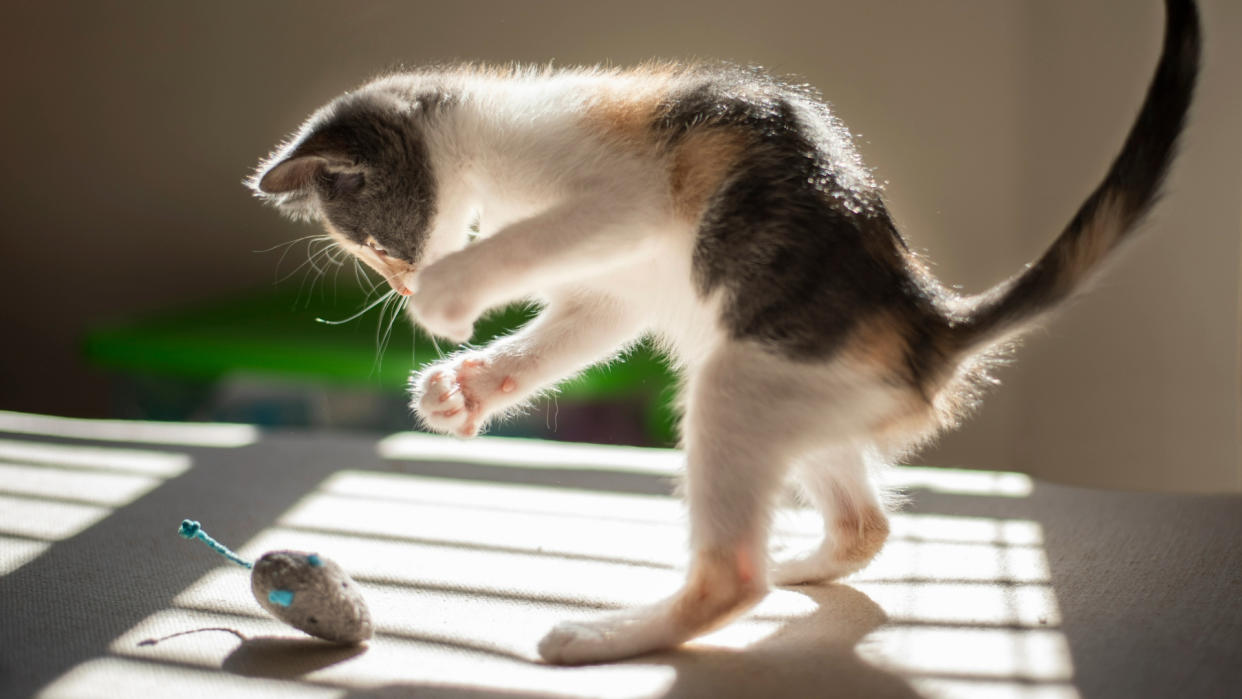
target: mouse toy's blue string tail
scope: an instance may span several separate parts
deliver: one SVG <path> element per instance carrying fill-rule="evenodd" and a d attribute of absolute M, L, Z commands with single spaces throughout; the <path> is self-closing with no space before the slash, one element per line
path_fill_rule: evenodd
<path fill-rule="evenodd" d="M 198 539 L 229 560 L 248 569 L 253 568 L 253 563 L 242 558 L 226 547 L 215 540 L 203 531 L 199 522 L 187 519 L 180 524 L 179 535 L 187 539 Z"/>

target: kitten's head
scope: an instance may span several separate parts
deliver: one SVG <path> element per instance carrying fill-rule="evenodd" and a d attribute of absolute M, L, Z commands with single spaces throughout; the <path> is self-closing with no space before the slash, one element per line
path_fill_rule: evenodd
<path fill-rule="evenodd" d="M 417 268 L 426 250 L 434 211 L 435 183 L 421 131 L 420 104 L 401 101 L 391 94 L 366 90 L 343 96 L 314 114 L 295 136 L 259 165 L 247 185 L 262 199 L 295 218 L 321 221 L 341 246 L 383 275 L 398 292 L 407 293 L 401 280 Z"/>

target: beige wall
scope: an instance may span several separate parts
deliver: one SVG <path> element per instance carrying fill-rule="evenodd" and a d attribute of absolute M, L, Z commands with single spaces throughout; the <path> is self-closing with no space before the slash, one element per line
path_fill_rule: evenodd
<path fill-rule="evenodd" d="M 1121 482 L 1144 488 L 1205 490 L 1242 487 L 1238 450 L 1238 260 L 1242 223 L 1237 202 L 1242 191 L 1242 70 L 1242 8 L 1236 1 L 1203 2 L 1207 42 L 1202 83 L 1180 158 L 1169 180 L 1166 197 L 1151 218 L 1146 236 L 1124 257 L 1099 288 L 1028 345 L 1015 386 L 1023 399 L 1015 441 L 1015 465 L 1058 479 L 1093 484 Z M 1059 224 L 1110 156 L 1130 115 L 1115 105 L 1137 104 L 1149 77 L 1132 69 L 1133 62 L 1154 60 L 1162 12 L 1156 3 L 1142 3 L 1144 11 L 1118 12 L 1127 3 L 1043 2 L 1029 4 L 1027 24 L 1035 41 L 1027 51 L 1023 133 L 1029 158 L 1023 172 L 1023 245 L 1037 250 L 1041 231 Z"/>
<path fill-rule="evenodd" d="M 944 280 L 977 290 L 1016 270 L 1048 242 L 1108 165 L 1136 108 L 1156 54 L 1161 12 L 1153 0 L 750 2 L 513 3 L 297 2 L 170 3 L 21 3 L 6 9 L 0 44 L 5 109 L 0 114 L 0 203 L 2 407 L 84 414 L 104 412 L 104 385 L 76 359 L 76 339 L 89 319 L 159 308 L 270 282 L 277 257 L 250 252 L 309 232 L 257 206 L 237 183 L 259 157 L 321 101 L 386 67 L 449 59 L 628 63 L 655 56 L 727 58 L 800 75 L 823 91 L 860 138 L 864 155 L 889 187 L 890 204 L 909 239 L 932 255 Z M 1150 233 L 1099 290 L 1031 342 L 977 419 L 921 458 L 934 463 L 1013 468 L 1074 482 L 1201 490 L 1242 488 L 1237 440 L 1238 272 L 1242 163 L 1238 2 L 1213 0 L 1205 6 L 1210 51 L 1202 98 L 1168 197 L 1149 226 Z"/>

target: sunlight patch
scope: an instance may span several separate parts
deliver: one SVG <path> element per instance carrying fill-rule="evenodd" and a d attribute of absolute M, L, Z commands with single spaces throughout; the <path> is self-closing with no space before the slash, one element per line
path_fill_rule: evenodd
<path fill-rule="evenodd" d="M 674 475 L 681 472 L 684 455 L 676 450 L 577 443 L 559 443 L 517 438 L 481 437 L 467 441 L 406 431 L 382 439 L 376 448 L 382 458 L 421 461 L 459 461 L 500 466 L 530 467 L 544 469 L 597 469 L 661 475 Z"/>
<path fill-rule="evenodd" d="M 1048 562 L 1041 547 L 1000 546 L 989 544 L 891 540 L 880 552 L 876 559 L 852 580 L 926 580 L 973 581 L 989 583 L 1021 583 L 1048 582 L 1051 576 Z"/>
<path fill-rule="evenodd" d="M 922 489 L 946 493 L 1003 497 L 1027 497 L 1033 492 L 1033 482 L 1029 475 L 1020 473 L 931 467 L 901 466 L 891 469 L 885 481 L 890 485 L 903 489 Z"/>
<path fill-rule="evenodd" d="M 1080 699 L 1081 695 L 1071 682 L 1042 682 L 1034 684 L 963 678 L 934 677 L 919 676 L 911 678 L 911 684 L 917 689 L 930 697 L 952 697 L 952 699 Z"/>
<path fill-rule="evenodd" d="M 391 538 L 445 545 L 483 546 L 494 549 L 612 559 L 665 566 L 684 561 L 686 528 L 673 517 L 663 522 L 589 516 L 586 512 L 556 514 L 557 509 L 574 512 L 582 506 L 572 504 L 576 491 L 530 490 L 515 504 L 519 509 L 527 502 L 531 511 L 478 508 L 463 504 L 410 503 L 313 493 L 302 499 L 278 520 L 285 527 L 384 539 Z"/>
<path fill-rule="evenodd" d="M 879 667 L 910 677 L 911 683 L 922 691 L 944 696 L 1070 699 L 1080 696 L 1072 683 L 1073 666 L 1054 589 L 1040 525 L 1030 520 L 900 514 L 893 516 L 893 534 L 902 537 L 887 544 L 875 561 L 848 582 L 883 607 L 890 621 L 871 633 L 859 645 L 859 654 Z"/>
<path fill-rule="evenodd" d="M 49 544 L 75 536 L 98 523 L 118 508 L 129 504 L 149 493 L 169 478 L 180 475 L 191 467 L 191 458 L 185 454 L 151 451 L 5 440 L 0 440 L 0 541 L 20 542 L 13 545 L 0 544 L 0 575 L 11 574 L 50 548 Z"/>
<path fill-rule="evenodd" d="M 1003 679 L 1014 682 L 1062 682 L 1072 679 L 1073 673 L 1068 645 L 1063 634 L 1053 630 L 1018 630 L 994 628 L 900 626 L 885 626 L 868 636 L 859 646 L 859 654 L 885 668 L 908 674 L 965 676 L 983 679 Z"/>
<path fill-rule="evenodd" d="M 859 581 L 851 584 L 885 609 L 892 623 L 942 624 L 984 627 L 1023 627 L 1036 628 L 1060 625 L 1061 620 L 1052 589 L 1049 585 L 998 585 L 993 583 L 891 582 L 873 582 Z"/>
<path fill-rule="evenodd" d="M 104 518 L 111 512 L 111 508 L 85 504 L 57 502 L 29 498 L 0 495 L 0 534 L 7 534 L 47 541 L 57 541 L 77 534 Z"/>
<path fill-rule="evenodd" d="M 459 506 L 470 510 L 538 513 L 661 523 L 681 522 L 685 515 L 684 506 L 677 500 L 665 496 L 609 493 L 517 484 L 502 484 L 369 471 L 345 470 L 333 474 L 319 489 L 322 493 L 367 499 L 408 503 L 412 506 L 433 505 L 440 507 Z"/>
<path fill-rule="evenodd" d="M 254 426 L 242 424 L 210 423 L 188 423 L 70 418 L 0 411 L 0 432 L 97 440 L 209 447 L 239 447 L 252 444 L 258 440 L 259 432 Z"/>
<path fill-rule="evenodd" d="M 742 618 L 714 631 L 697 638 L 687 643 L 687 647 L 722 648 L 740 651 L 757 644 L 776 635 L 785 625 L 784 621 L 761 620 Z"/>
<path fill-rule="evenodd" d="M 23 464 L 32 463 L 87 469 L 124 472 L 169 478 L 182 474 L 190 467 L 191 459 L 187 454 L 141 450 L 122 449 L 109 447 L 72 446 L 5 440 L 0 440 L 0 459 Z"/>
<path fill-rule="evenodd" d="M 50 543 L 41 541 L 3 536 L 0 536 L 0 576 L 5 575 L 19 568 L 40 555 L 50 547 Z"/>
<path fill-rule="evenodd" d="M 143 475 L 50 468 L 43 466 L 0 463 L 0 493 L 6 494 L 42 497 L 50 499 L 71 500 L 94 504 L 117 506 L 133 501 L 161 483 L 161 479 Z"/>
<path fill-rule="evenodd" d="M 80 664 L 35 695 L 41 699 L 115 699 L 119 697 L 167 697 L 171 692 L 180 697 L 201 697 L 226 696 L 232 699 L 262 699 L 286 697 L 301 699 L 334 699 L 346 696 L 347 692 L 341 689 L 314 686 L 308 683 L 241 676 L 221 672 L 217 669 L 201 670 L 171 664 L 137 661 L 114 657 L 104 657 Z"/>

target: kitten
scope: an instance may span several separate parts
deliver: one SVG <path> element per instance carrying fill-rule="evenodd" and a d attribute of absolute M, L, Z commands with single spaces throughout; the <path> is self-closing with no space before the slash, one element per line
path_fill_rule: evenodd
<path fill-rule="evenodd" d="M 1153 205 L 1191 101 L 1200 44 L 1197 10 L 1191 0 L 1169 0 L 1164 51 L 1136 123 L 1108 174 L 1045 254 L 1021 273 L 981 295 L 959 296 L 937 282 L 896 231 L 875 182 L 851 144 L 849 133 L 814 95 L 751 69 L 660 64 L 625 71 L 462 67 L 389 75 L 338 98 L 312 116 L 294 137 L 263 163 L 249 184 L 262 197 L 292 215 L 320 220 L 337 243 L 375 269 L 403 296 L 410 317 L 435 335 L 466 342 L 480 313 L 515 300 L 536 299 L 544 310 L 526 326 L 482 349 L 466 349 L 412 377 L 413 410 L 431 430 L 468 438 L 542 391 L 650 335 L 680 369 L 693 560 L 683 589 L 654 606 L 554 628 L 538 646 L 543 658 L 560 664 L 606 661 L 673 646 L 726 622 L 758 601 L 769 585 L 828 581 L 854 572 L 873 559 L 889 532 L 885 495 L 868 474 L 956 422 L 970 408 L 991 358 L 1081 287 Z M 765 547 L 772 502 L 790 473 L 824 515 L 824 539 L 816 551 L 769 568 Z"/>

